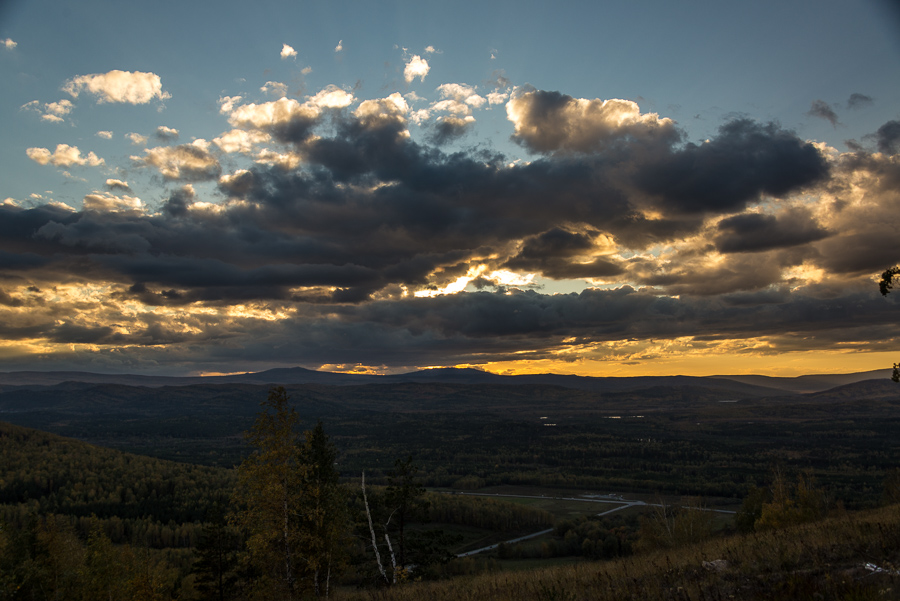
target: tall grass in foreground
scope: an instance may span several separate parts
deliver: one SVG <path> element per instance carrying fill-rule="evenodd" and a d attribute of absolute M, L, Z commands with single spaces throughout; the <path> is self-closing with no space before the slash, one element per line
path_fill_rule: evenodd
<path fill-rule="evenodd" d="M 393 588 L 345 593 L 341 600 L 433 601 L 525 601 L 619 601 L 763 599 L 780 600 L 845 600 L 852 601 L 900 599 L 900 504 L 879 509 L 856 513 L 845 513 L 811 524 L 714 540 L 690 546 L 648 553 L 614 561 L 580 563 L 575 565 L 524 572 L 504 572 L 438 582 L 412 583 Z M 865 567 L 867 563 L 883 568 L 883 573 Z"/>

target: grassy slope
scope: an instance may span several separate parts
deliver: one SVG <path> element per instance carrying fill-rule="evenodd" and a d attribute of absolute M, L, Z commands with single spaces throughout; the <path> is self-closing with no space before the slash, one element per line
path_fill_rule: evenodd
<path fill-rule="evenodd" d="M 780 600 L 829 599 L 900 599 L 900 516 L 900 506 L 896 505 L 875 510 L 839 515 L 823 521 L 782 530 L 714 540 L 690 547 L 635 556 L 622 560 L 603 562 L 584 562 L 573 565 L 526 572 L 505 572 L 431 583 L 415 583 L 382 591 L 378 594 L 345 592 L 340 601 L 349 601 L 378 598 L 387 601 L 416 601 L 423 599 L 438 601 L 498 601 L 559 600 L 576 601 L 765 599 Z M 727 560 L 727 567 L 720 571 L 705 568 L 702 563 L 719 559 Z M 868 562 L 893 573 L 875 573 L 865 568 Z"/>

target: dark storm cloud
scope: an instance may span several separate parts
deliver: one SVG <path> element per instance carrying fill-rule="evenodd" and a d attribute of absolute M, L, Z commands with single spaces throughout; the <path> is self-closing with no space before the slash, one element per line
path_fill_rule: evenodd
<path fill-rule="evenodd" d="M 163 204 L 162 210 L 172 217 L 183 217 L 187 215 L 189 206 L 194 202 L 196 196 L 192 188 L 188 187 L 183 187 L 172 194 Z"/>
<path fill-rule="evenodd" d="M 233 287 L 244 291 L 245 296 L 253 298 L 255 289 L 277 289 L 301 286 L 356 286 L 370 284 L 378 280 L 376 271 L 355 265 L 297 265 L 273 263 L 254 268 L 246 269 L 212 258 L 198 259 L 187 257 L 158 257 L 146 254 L 132 256 L 112 255 L 96 257 L 97 262 L 127 276 L 138 282 L 155 282 L 163 285 L 189 288 L 226 289 Z"/>
<path fill-rule="evenodd" d="M 525 240 L 519 253 L 504 264 L 506 268 L 528 272 L 538 272 L 547 277 L 558 279 L 598 278 L 619 275 L 626 270 L 616 261 L 600 257 L 595 258 L 590 256 L 595 248 L 592 237 L 587 234 L 567 231 L 559 228 L 555 228 L 537 236 L 531 237 Z M 581 260 L 570 260 L 578 256 Z"/>
<path fill-rule="evenodd" d="M 878 150 L 883 153 L 888 154 L 897 154 L 900 150 L 900 121 L 889 121 L 880 127 L 875 134 Z"/>
<path fill-rule="evenodd" d="M 441 119 L 434 124 L 428 138 L 430 142 L 440 146 L 456 140 L 464 136 L 474 125 L 474 121 L 469 121 L 456 117 L 449 116 Z"/>
<path fill-rule="evenodd" d="M 28 270 L 44 266 L 49 263 L 49 259 L 43 257 L 37 254 L 30 252 L 9 252 L 4 250 L 0 250 L 0 273 L 9 270 Z"/>
<path fill-rule="evenodd" d="M 829 104 L 821 100 L 814 100 L 811 104 L 810 110 L 807 113 L 807 115 L 823 119 L 830 122 L 834 128 L 839 124 L 838 116 Z"/>
<path fill-rule="evenodd" d="M 100 327 L 90 327 L 67 323 L 63 323 L 52 328 L 48 331 L 44 332 L 45 336 L 52 341 L 67 344 L 100 344 L 113 342 L 112 338 L 114 331 L 112 328 L 104 326 Z"/>
<path fill-rule="evenodd" d="M 391 302 L 378 302 L 339 310 L 346 324 L 369 325 L 379 332 L 382 328 L 406 330 L 413 335 L 450 341 L 469 348 L 470 352 L 480 352 L 483 340 L 489 345 L 506 344 L 511 350 L 517 346 L 539 346 L 540 339 L 560 341 L 573 335 L 585 343 L 617 340 L 693 336 L 741 338 L 808 332 L 823 329 L 844 331 L 886 323 L 896 307 L 881 302 L 877 294 L 853 294 L 827 299 L 783 291 L 742 298 L 738 303 L 734 297 L 662 297 L 651 291 L 640 291 L 626 287 L 616 290 L 587 290 L 579 294 L 545 295 L 531 291 L 508 294 L 477 293 L 450 295 L 429 299 L 413 299 Z"/>
<path fill-rule="evenodd" d="M 784 248 L 804 244 L 822 239 L 829 235 L 828 231 L 819 226 L 807 209 L 793 209 L 780 216 L 761 214 L 742 214 L 722 220 L 718 225 L 719 234 L 715 238 L 716 249 L 724 253 L 747 252 L 757 252 L 779 248 Z"/>
<path fill-rule="evenodd" d="M 835 199 L 829 218 L 829 228 L 835 235 L 816 243 L 819 266 L 830 273 L 856 275 L 881 272 L 889 266 L 900 263 L 900 247 L 897 243 L 897 220 L 900 213 L 900 162 L 895 155 L 861 151 L 844 155 L 837 161 L 828 189 Z"/>
<path fill-rule="evenodd" d="M 381 180 L 390 180 L 394 174 L 402 172 L 419 159 L 420 148 L 407 140 L 405 122 L 391 114 L 359 118 L 335 112 L 332 118 L 338 133 L 333 137 L 314 139 L 300 146 L 307 160 L 326 169 L 329 177 L 339 181 L 346 181 L 373 173 Z"/>
<path fill-rule="evenodd" d="M 853 93 L 849 98 L 846 106 L 850 109 L 856 109 L 871 105 L 875 102 L 871 97 L 863 94 L 857 93 Z"/>
<path fill-rule="evenodd" d="M 312 302 L 362 302 L 391 284 L 424 285 L 430 277 L 451 278 L 448 268 L 490 255 L 509 268 L 540 272 L 551 278 L 603 278 L 625 274 L 622 260 L 590 253 L 591 236 L 610 235 L 619 244 L 638 249 L 696 233 L 703 224 L 702 213 L 739 210 L 757 200 L 761 193 L 782 194 L 820 180 L 827 172 L 824 160 L 814 148 L 783 129 L 746 120 L 729 123 L 708 144 L 673 147 L 678 135 L 671 122 L 641 115 L 631 102 L 579 101 L 557 93 L 536 92 L 520 97 L 522 137 L 546 121 L 565 125 L 564 137 L 541 142 L 584 152 L 550 156 L 512 167 L 501 154 L 448 153 L 410 140 L 402 114 L 385 104 L 356 111 L 330 111 L 331 136 L 293 136 L 293 146 L 307 161 L 298 169 L 259 165 L 219 180 L 220 190 L 240 202 L 215 212 L 197 208 L 191 187 L 180 188 L 166 199 L 159 214 L 96 212 L 62 213 L 49 208 L 17 213 L 2 248 L 10 253 L 14 239 L 25 249 L 55 258 L 80 255 L 78 264 L 66 264 L 86 277 L 102 272 L 126 285 L 144 283 L 154 302 L 171 304 L 254 297 Z M 186 180 L 214 177 L 221 167 L 211 154 L 195 144 L 152 149 L 144 159 L 170 178 Z M 240 107 L 231 116 L 233 123 L 252 122 L 255 113 L 238 114 Z M 649 219 L 640 209 L 649 202 L 658 213 Z M 313 118 L 298 107 L 288 120 Z M 330 287 L 334 290 L 287 291 L 305 287 Z M 614 145 L 622 152 L 614 157 L 608 150 Z"/>
<path fill-rule="evenodd" d="M 780 196 L 824 180 L 828 175 L 828 164 L 815 146 L 800 139 L 795 134 L 772 123 L 763 125 L 750 120 L 743 119 L 730 122 L 722 126 L 717 137 L 701 145 L 690 144 L 668 155 L 650 162 L 640 168 L 635 178 L 635 186 L 655 197 L 657 204 L 662 210 L 688 213 L 707 212 L 727 212 L 741 210 L 764 194 Z"/>
<path fill-rule="evenodd" d="M 572 232 L 559 228 L 554 228 L 539 235 L 526 239 L 518 256 L 525 259 L 539 259 L 547 257 L 568 257 L 588 253 L 594 246 L 591 236 L 577 232 Z"/>

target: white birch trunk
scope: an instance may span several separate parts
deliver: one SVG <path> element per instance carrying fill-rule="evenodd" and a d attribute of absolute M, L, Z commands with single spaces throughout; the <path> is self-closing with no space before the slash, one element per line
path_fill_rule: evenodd
<path fill-rule="evenodd" d="M 364 472 L 363 471 L 361 485 L 367 517 L 371 535 L 374 552 L 378 569 L 387 584 L 389 581 L 383 566 L 378 548 L 377 540 L 374 528 L 366 493 Z"/>

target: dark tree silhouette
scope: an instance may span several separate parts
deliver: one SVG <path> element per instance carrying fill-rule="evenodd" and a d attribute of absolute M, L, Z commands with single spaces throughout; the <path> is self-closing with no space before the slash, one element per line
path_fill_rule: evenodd
<path fill-rule="evenodd" d="M 893 287 L 893 282 L 894 276 L 900 275 L 900 266 L 894 266 L 883 272 L 881 280 L 879 284 L 880 291 L 883 296 L 887 295 Z M 900 382 L 900 364 L 894 364 L 892 378 L 893 382 Z"/>

